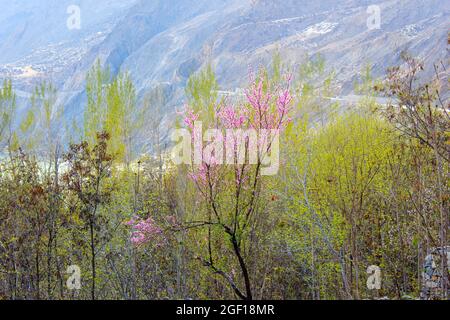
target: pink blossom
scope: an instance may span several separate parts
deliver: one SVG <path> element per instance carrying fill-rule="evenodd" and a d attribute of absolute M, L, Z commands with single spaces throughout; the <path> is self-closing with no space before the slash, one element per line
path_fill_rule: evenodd
<path fill-rule="evenodd" d="M 283 85 L 275 86 L 270 83 L 268 79 L 261 74 L 255 77 L 252 71 L 250 71 L 250 84 L 247 90 L 245 90 L 246 103 L 238 104 L 230 104 L 222 102 L 215 107 L 216 113 L 214 123 L 220 127 L 215 129 L 253 129 L 257 131 L 259 136 L 258 143 L 259 156 L 264 153 L 270 151 L 272 143 L 270 134 L 274 130 L 279 133 L 284 129 L 291 120 L 289 116 L 292 109 L 293 98 L 290 87 L 292 78 L 292 74 L 287 74 Z M 193 166 L 192 172 L 188 176 L 202 188 L 209 187 L 210 182 L 214 187 L 220 180 L 220 169 L 216 162 L 216 154 L 211 154 L 208 159 L 208 164 L 204 163 L 200 165 Z M 189 106 L 186 106 L 184 116 L 184 124 L 194 133 L 193 142 L 202 140 L 201 132 L 196 132 L 194 123 L 199 120 L 199 115 L 194 112 Z M 245 185 L 246 180 L 248 175 L 245 171 L 241 173 L 239 165 L 235 174 L 236 185 Z M 237 141 L 234 141 L 235 154 L 238 150 Z"/>
<path fill-rule="evenodd" d="M 148 243 L 152 241 L 156 241 L 158 237 L 162 236 L 163 233 L 162 230 L 155 222 L 150 216 L 148 219 L 142 220 L 144 219 L 134 218 L 130 219 L 130 221 L 124 223 L 132 228 L 132 232 L 130 240 L 135 245 L 142 245 Z"/>
<path fill-rule="evenodd" d="M 253 117 L 250 120 L 250 126 L 255 129 L 280 129 L 286 126 L 289 121 L 286 117 L 290 111 L 293 98 L 290 91 L 290 82 L 293 76 L 289 75 L 286 78 L 286 87 L 283 89 L 276 89 L 272 88 L 271 84 L 262 76 L 254 81 L 246 91 L 247 100 L 252 110 Z M 271 110 L 271 105 L 273 102 L 276 106 L 276 110 Z M 278 97 L 274 101 L 274 97 Z"/>
<path fill-rule="evenodd" d="M 193 109 L 189 108 L 189 106 L 186 106 L 185 109 L 185 115 L 184 122 L 186 126 L 192 130 L 194 129 L 194 125 L 197 120 L 199 119 L 199 115 L 194 112 Z"/>
<path fill-rule="evenodd" d="M 212 166 L 205 163 L 201 164 L 203 165 L 200 165 L 196 168 L 190 173 L 189 172 L 189 177 L 194 181 L 200 186 L 205 187 L 207 187 L 210 180 L 214 186 L 214 181 L 216 181 L 215 177 L 216 177 L 218 173 L 217 166 Z"/>
<path fill-rule="evenodd" d="M 243 111 L 238 108 L 236 108 L 233 106 L 225 106 L 225 107 L 219 110 L 218 115 L 219 118 L 224 127 L 228 129 L 237 128 L 242 128 L 244 124 L 245 124 L 247 120 L 247 116 Z"/>

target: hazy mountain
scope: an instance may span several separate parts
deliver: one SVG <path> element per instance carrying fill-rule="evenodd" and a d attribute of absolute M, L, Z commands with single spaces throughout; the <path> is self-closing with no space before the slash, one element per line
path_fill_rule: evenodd
<path fill-rule="evenodd" d="M 115 23 L 116 18 L 133 4 L 136 0 L 54 0 L 0 0 L 0 63 L 12 62 L 40 48 L 62 42 L 74 41 L 92 34 L 103 31 Z M 76 5 L 80 8 L 81 20 L 81 30 L 68 30 L 67 21 L 70 15 L 68 8 L 72 5 Z"/>
<path fill-rule="evenodd" d="M 171 105 L 180 104 L 185 80 L 209 61 L 214 64 L 221 86 L 227 90 L 233 90 L 245 83 L 249 65 L 268 64 L 276 51 L 280 52 L 283 58 L 295 66 L 304 60 L 306 55 L 320 54 L 326 58 L 328 67 L 334 69 L 344 93 L 350 92 L 355 77 L 367 63 L 373 64 L 373 73 L 378 76 L 383 74 L 386 68 L 399 62 L 399 52 L 404 48 L 433 62 L 446 56 L 446 52 L 450 2 L 440 0 L 315 0 L 201 0 L 79 1 L 85 25 L 79 32 L 70 32 L 65 28 L 66 8 L 73 0 L 12 1 L 12 6 L 6 5 L 6 0 L 0 0 L 0 7 L 8 8 L 0 14 L 0 40 L 3 57 L 0 61 L 10 61 L 20 57 L 22 65 L 34 65 L 37 57 L 22 58 L 38 47 L 48 48 L 62 41 L 64 50 L 53 49 L 54 61 L 59 59 L 65 62 L 59 71 L 52 75 L 52 79 L 59 83 L 65 100 L 69 101 L 68 113 L 74 116 L 82 112 L 84 75 L 98 57 L 114 71 L 125 70 L 130 71 L 140 94 L 155 86 L 164 85 L 173 93 Z M 368 5 L 379 5 L 381 12 L 381 30 L 368 30 Z M 68 46 L 64 42 L 78 44 Z M 26 2 L 26 6 L 18 5 Z"/>

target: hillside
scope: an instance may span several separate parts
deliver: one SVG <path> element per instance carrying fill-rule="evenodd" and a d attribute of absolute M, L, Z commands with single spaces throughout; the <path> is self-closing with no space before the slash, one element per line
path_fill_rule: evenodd
<path fill-rule="evenodd" d="M 269 64 L 274 54 L 279 51 L 283 59 L 295 67 L 308 56 L 320 54 L 326 59 L 328 70 L 335 70 L 342 95 L 351 94 L 355 77 L 368 64 L 373 65 L 372 74 L 382 76 L 388 67 L 399 63 L 399 53 L 406 49 L 430 62 L 445 58 L 450 8 L 449 2 L 437 0 L 388 0 L 366 1 L 347 0 L 338 2 L 331 0 L 310 1 L 228 0 L 111 1 L 101 0 L 82 18 L 86 26 L 76 34 L 59 29 L 67 16 L 62 13 L 68 1 L 57 1 L 46 10 L 34 10 L 38 3 L 33 1 L 13 15 L 7 11 L 0 16 L 5 32 L 1 34 L 3 57 L 0 61 L 11 61 L 13 56 L 20 57 L 5 68 L 21 75 L 15 78 L 22 89 L 29 90 L 34 78 L 47 77 L 59 84 L 62 95 L 61 102 L 67 105 L 68 117 L 80 115 L 84 99 L 83 87 L 86 72 L 98 58 L 114 72 L 129 70 L 141 96 L 151 88 L 163 85 L 171 95 L 169 110 L 182 102 L 184 85 L 189 76 L 207 63 L 212 62 L 222 89 L 233 91 L 245 83 L 249 65 Z M 367 26 L 367 6 L 378 4 L 381 9 L 381 30 L 370 30 Z M 48 16 L 56 18 L 44 22 L 38 20 Z M 18 10 L 16 1 L 9 11 Z M 86 5 L 82 0 L 81 8 Z M 26 27 L 32 24 L 38 27 Z"/>

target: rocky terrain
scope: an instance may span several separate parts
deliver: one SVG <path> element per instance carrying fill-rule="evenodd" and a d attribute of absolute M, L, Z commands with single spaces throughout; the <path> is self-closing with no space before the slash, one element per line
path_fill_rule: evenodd
<path fill-rule="evenodd" d="M 2 53 L 0 60 L 0 77 L 13 77 L 23 91 L 27 91 L 35 79 L 49 78 L 59 85 L 63 101 L 68 107 L 68 117 L 82 113 L 84 80 L 86 72 L 98 58 L 114 72 L 127 70 L 131 73 L 140 95 L 154 87 L 164 85 L 171 94 L 171 108 L 182 102 L 184 85 L 189 76 L 211 61 L 216 70 L 222 90 L 234 91 L 245 83 L 249 65 L 269 64 L 274 54 L 279 51 L 283 59 L 295 67 L 308 56 L 321 55 L 327 60 L 327 69 L 335 71 L 343 95 L 352 93 L 354 80 L 367 63 L 373 66 L 372 71 L 375 76 L 382 76 L 387 67 L 399 63 L 399 51 L 406 50 L 433 63 L 447 56 L 448 19 L 450 15 L 450 2 L 438 0 L 320 0 L 316 1 L 296 0 L 129 0 L 125 1 L 103 0 L 94 2 L 79 1 L 83 26 L 80 31 L 68 31 L 65 25 L 67 17 L 66 9 L 71 1 L 31 1 L 24 7 L 21 1 L 0 1 L 0 7 L 7 8 L 0 15 L 0 49 Z M 371 5 L 380 6 L 381 28 L 370 30 L 367 24 L 370 14 L 366 9 Z"/>

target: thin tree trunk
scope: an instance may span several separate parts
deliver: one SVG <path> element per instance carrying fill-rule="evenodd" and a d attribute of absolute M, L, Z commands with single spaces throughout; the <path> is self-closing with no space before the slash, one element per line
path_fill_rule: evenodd
<path fill-rule="evenodd" d="M 90 227 L 90 231 L 91 251 L 91 263 L 92 277 L 91 296 L 92 300 L 96 300 L 95 292 L 96 272 L 96 265 L 95 256 L 96 256 L 95 252 L 94 233 L 94 226 L 92 221 L 91 220 Z"/>
<path fill-rule="evenodd" d="M 243 258 L 241 254 L 241 251 L 236 239 L 235 235 L 233 235 L 232 238 L 232 242 L 234 250 L 239 262 L 244 279 L 246 291 L 246 295 L 245 300 L 249 300 L 249 301 L 253 300 L 251 286 L 250 280 L 247 267 Z"/>

